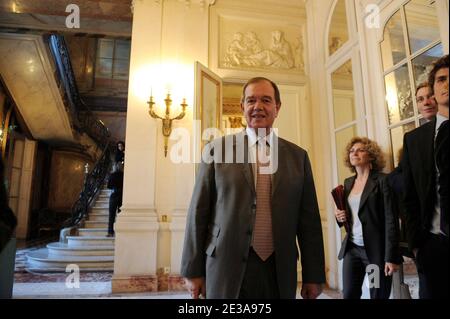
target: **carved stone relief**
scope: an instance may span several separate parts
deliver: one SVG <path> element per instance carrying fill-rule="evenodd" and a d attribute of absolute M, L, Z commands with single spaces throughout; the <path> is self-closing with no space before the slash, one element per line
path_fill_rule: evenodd
<path fill-rule="evenodd" d="M 225 97 L 224 95 L 222 109 L 223 127 L 226 129 L 236 129 L 235 133 L 240 130 L 246 126 L 246 122 L 243 116 L 242 111 L 240 105 L 240 97 Z"/>
<path fill-rule="evenodd" d="M 240 98 L 236 97 L 223 97 L 223 101 L 222 110 L 223 114 L 226 115 L 238 116 L 242 115 L 242 111 L 240 105 Z"/>
<path fill-rule="evenodd" d="M 339 37 L 332 37 L 329 46 L 329 51 L 330 55 L 337 51 L 342 45 L 342 39 Z"/>
<path fill-rule="evenodd" d="M 303 41 L 302 37 L 297 37 L 294 46 L 285 38 L 285 33 L 280 30 L 274 30 L 267 34 L 258 35 L 255 31 L 241 31 L 233 33 L 233 39 L 226 45 L 226 49 L 223 57 L 222 66 L 229 68 L 259 68 L 304 71 L 303 48 Z M 267 38 L 269 35 L 270 43 L 263 43 L 260 38 Z"/>

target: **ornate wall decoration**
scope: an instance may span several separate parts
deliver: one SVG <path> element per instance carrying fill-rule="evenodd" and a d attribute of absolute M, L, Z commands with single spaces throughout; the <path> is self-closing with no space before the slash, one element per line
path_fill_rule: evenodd
<path fill-rule="evenodd" d="M 240 105 L 240 98 L 236 98 L 224 97 L 223 100 L 223 114 L 226 115 L 242 115 L 242 111 Z"/>
<path fill-rule="evenodd" d="M 291 70 L 299 72 L 304 72 L 303 45 L 303 37 L 296 35 L 295 41 L 288 41 L 285 32 L 279 29 L 276 29 L 269 32 L 257 32 L 247 29 L 234 32 L 231 39 L 225 42 L 223 53 L 219 65 L 225 68 L 239 68 L 244 69 L 251 68 L 264 69 Z"/>
<path fill-rule="evenodd" d="M 255 76 L 266 76 L 279 83 L 305 83 L 307 79 L 307 59 L 306 14 L 302 15 L 302 9 L 290 12 L 280 8 L 278 4 L 263 4 L 254 11 L 249 10 L 249 6 L 242 1 L 242 5 L 228 5 L 224 2 L 218 2 L 217 6 L 211 6 L 210 13 L 209 56 L 208 67 L 228 83 L 242 83 Z"/>
<path fill-rule="evenodd" d="M 343 44 L 343 42 L 341 38 L 339 37 L 332 37 L 329 46 L 329 50 L 330 54 L 331 54 L 337 51 Z"/>

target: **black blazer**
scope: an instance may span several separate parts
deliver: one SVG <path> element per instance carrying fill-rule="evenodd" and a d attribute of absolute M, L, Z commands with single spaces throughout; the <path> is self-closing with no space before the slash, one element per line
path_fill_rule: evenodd
<path fill-rule="evenodd" d="M 361 198 L 358 215 L 362 225 L 363 233 L 364 245 L 370 263 L 379 265 L 380 269 L 384 269 L 385 262 L 389 262 L 397 264 L 401 262 L 401 257 L 399 251 L 399 230 L 398 217 L 393 206 L 392 195 L 386 179 L 386 174 L 379 172 L 371 171 L 363 191 Z M 347 207 L 350 207 L 348 203 L 348 198 L 356 178 L 356 175 L 345 180 L 344 185 L 344 189 Z M 348 233 L 343 241 L 338 258 L 341 259 L 344 257 L 348 247 L 349 235 Z M 340 227 L 343 224 L 338 223 Z M 349 215 L 351 216 L 350 210 Z"/>
<path fill-rule="evenodd" d="M 435 135 L 436 119 L 433 120 L 423 125 L 412 131 L 405 134 L 404 139 L 404 152 L 402 160 L 403 174 L 405 189 L 403 200 L 406 214 L 406 224 L 408 243 L 410 250 L 420 247 L 425 237 L 429 232 L 434 209 L 436 192 L 435 180 L 436 172 L 434 161 L 434 141 Z"/>

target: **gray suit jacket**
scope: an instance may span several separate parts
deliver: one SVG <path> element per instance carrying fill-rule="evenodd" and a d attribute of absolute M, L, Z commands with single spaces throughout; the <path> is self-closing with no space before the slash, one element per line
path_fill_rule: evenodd
<path fill-rule="evenodd" d="M 211 154 L 217 151 L 221 144 L 223 148 L 222 155 L 227 143 L 232 143 L 234 153 L 243 147 L 245 155 L 244 163 L 202 163 L 197 178 L 188 214 L 181 269 L 181 274 L 186 278 L 206 277 L 206 298 L 238 298 L 251 243 L 256 210 L 256 195 L 251 163 L 247 160 L 248 146 L 248 139 L 245 131 L 235 135 L 231 135 L 212 141 Z M 278 285 L 281 298 L 295 298 L 297 283 L 297 262 L 299 255 L 296 243 L 297 237 L 302 257 L 302 275 L 304 283 L 324 283 L 325 279 L 323 242 L 321 224 L 311 167 L 306 151 L 295 145 L 278 137 L 278 169 L 273 176 L 272 193 L 272 222 Z"/>

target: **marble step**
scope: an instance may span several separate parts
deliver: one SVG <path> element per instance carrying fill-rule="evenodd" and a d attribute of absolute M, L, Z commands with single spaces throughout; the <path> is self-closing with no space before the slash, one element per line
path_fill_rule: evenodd
<path fill-rule="evenodd" d="M 91 221 L 108 222 L 109 218 L 109 213 L 90 213 L 89 216 L 89 220 Z"/>
<path fill-rule="evenodd" d="M 109 206 L 107 207 L 97 207 L 93 206 L 95 207 L 91 207 L 90 212 L 89 214 L 93 214 L 102 213 L 109 214 Z"/>
<path fill-rule="evenodd" d="M 101 194 L 97 196 L 96 201 L 109 201 L 110 197 L 110 195 L 109 194 L 105 195 L 101 195 Z"/>
<path fill-rule="evenodd" d="M 107 230 L 108 226 L 108 222 L 100 221 L 94 221 L 88 220 L 86 221 L 85 222 L 85 228 L 106 228 Z"/>
<path fill-rule="evenodd" d="M 68 243 L 67 243 L 69 247 L 91 246 L 113 246 L 114 244 L 114 237 L 96 236 L 67 236 Z"/>
<path fill-rule="evenodd" d="M 99 196 L 105 195 L 109 197 L 112 191 L 113 190 L 106 189 L 102 189 L 101 191 L 100 189 Z"/>
<path fill-rule="evenodd" d="M 104 245 L 96 246 L 88 246 L 72 247 L 67 244 L 59 242 L 55 242 L 47 245 L 48 252 L 48 256 L 52 257 L 63 256 L 114 256 L 114 245 L 108 246 Z"/>
<path fill-rule="evenodd" d="M 27 270 L 38 272 L 49 272 L 53 271 L 58 272 L 65 272 L 67 265 L 75 264 L 79 267 L 81 271 L 109 271 L 113 270 L 114 264 L 114 256 L 72 256 L 74 255 L 66 256 L 53 256 L 49 254 L 49 251 L 46 247 L 29 253 L 27 255 Z"/>
<path fill-rule="evenodd" d="M 78 231 L 78 235 L 81 236 L 105 236 L 106 238 L 107 232 L 107 227 L 103 228 L 80 228 Z"/>
<path fill-rule="evenodd" d="M 109 201 L 105 202 L 101 201 L 103 202 L 96 201 L 94 206 L 90 209 L 109 209 Z"/>
<path fill-rule="evenodd" d="M 97 204 L 108 205 L 109 207 L 109 197 L 106 199 L 98 199 L 94 202 Z"/>

